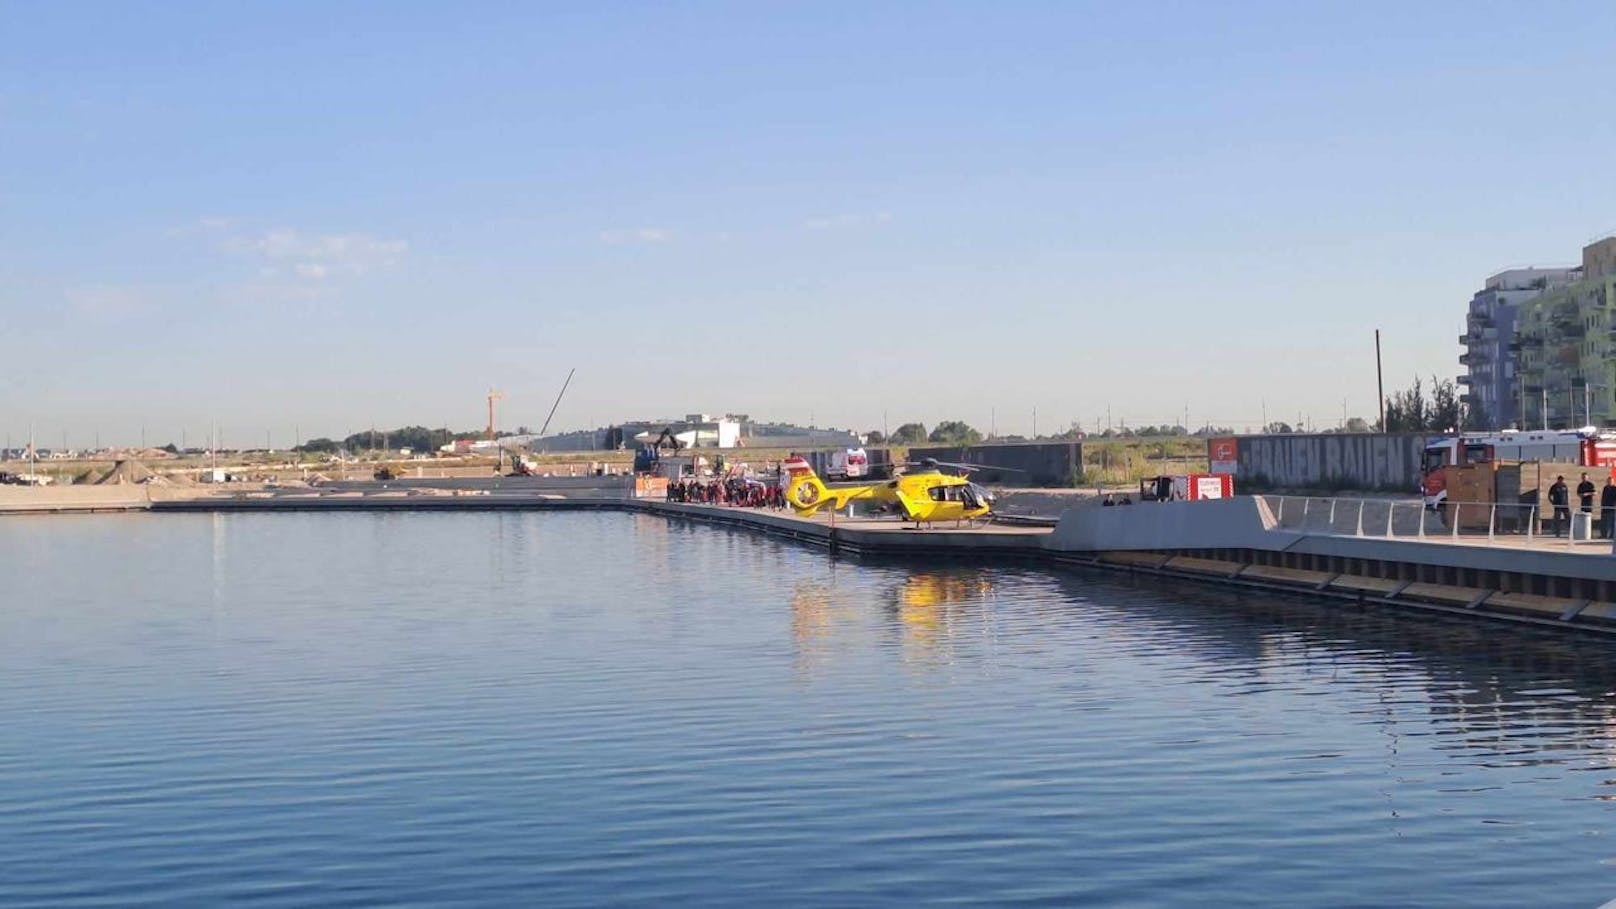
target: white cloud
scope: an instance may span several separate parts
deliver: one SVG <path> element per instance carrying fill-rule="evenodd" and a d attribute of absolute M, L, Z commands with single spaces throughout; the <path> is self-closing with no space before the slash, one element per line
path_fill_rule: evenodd
<path fill-rule="evenodd" d="M 289 228 L 277 228 L 250 235 L 239 234 L 226 237 L 221 245 L 227 252 L 260 258 L 265 263 L 260 269 L 260 275 L 290 274 L 302 279 L 317 281 L 339 276 L 360 276 L 374 270 L 396 265 L 409 250 L 407 241 L 358 233 L 346 234 L 316 234 Z"/>
<path fill-rule="evenodd" d="M 810 218 L 803 222 L 804 227 L 811 230 L 829 230 L 858 228 L 885 224 L 893 220 L 890 212 L 880 211 L 868 213 L 844 213 L 831 216 Z"/>
<path fill-rule="evenodd" d="M 673 233 L 669 229 L 654 227 L 642 227 L 631 229 L 617 229 L 602 231 L 599 236 L 601 241 L 610 245 L 619 245 L 631 243 L 656 244 L 665 242 L 673 238 Z"/>

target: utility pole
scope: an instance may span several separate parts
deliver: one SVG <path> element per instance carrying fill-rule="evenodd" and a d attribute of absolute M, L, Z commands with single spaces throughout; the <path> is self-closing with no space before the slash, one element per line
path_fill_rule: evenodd
<path fill-rule="evenodd" d="M 1037 409 L 1035 405 L 1032 410 L 1032 437 L 1035 441 L 1038 437 L 1037 424 Z"/>
<path fill-rule="evenodd" d="M 1548 399 L 1546 383 L 1545 377 L 1545 384 L 1542 388 L 1541 393 L 1541 407 L 1542 429 L 1546 431 L 1549 427 L 1548 409 Z"/>
<path fill-rule="evenodd" d="M 1377 397 L 1379 417 L 1379 430 L 1383 432 L 1387 431 L 1385 419 L 1385 399 L 1383 385 L 1383 377 L 1381 347 L 1380 331 L 1377 327 L 1375 331 L 1375 346 L 1377 381 Z"/>

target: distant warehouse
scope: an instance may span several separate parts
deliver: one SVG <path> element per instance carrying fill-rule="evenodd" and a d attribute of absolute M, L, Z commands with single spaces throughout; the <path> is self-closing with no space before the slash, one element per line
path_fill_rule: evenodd
<path fill-rule="evenodd" d="M 1056 487 L 1067 487 L 1075 485 L 1082 480 L 1083 462 L 1082 443 L 1073 441 L 973 445 L 964 447 L 910 447 L 908 456 L 912 462 L 930 458 L 942 461 L 985 465 L 983 469 L 972 474 L 974 479 L 987 483 Z"/>

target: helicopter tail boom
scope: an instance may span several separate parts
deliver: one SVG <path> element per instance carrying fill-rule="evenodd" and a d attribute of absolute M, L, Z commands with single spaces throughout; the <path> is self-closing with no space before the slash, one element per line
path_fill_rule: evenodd
<path fill-rule="evenodd" d="M 782 467 L 785 472 L 784 483 L 784 496 L 787 503 L 799 514 L 812 515 L 826 507 L 836 510 L 846 507 L 848 502 L 855 499 L 872 497 L 875 493 L 875 486 L 860 486 L 831 488 L 825 485 L 805 459 L 800 457 L 793 457 L 783 462 Z"/>

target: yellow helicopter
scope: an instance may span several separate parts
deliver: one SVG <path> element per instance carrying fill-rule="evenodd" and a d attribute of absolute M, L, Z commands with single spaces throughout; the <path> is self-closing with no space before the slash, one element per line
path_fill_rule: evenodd
<path fill-rule="evenodd" d="M 968 480 L 964 474 L 972 470 L 981 469 L 982 465 L 958 464 L 926 459 L 918 463 L 902 465 L 906 469 L 885 482 L 829 487 L 821 481 L 806 459 L 793 456 L 782 463 L 784 498 L 796 513 L 803 516 L 813 516 L 823 509 L 840 510 L 855 500 L 869 500 L 894 507 L 901 519 L 919 524 L 940 521 L 967 521 L 989 515 L 995 497 L 985 488 Z M 945 468 L 961 471 L 957 474 L 943 472 Z"/>

